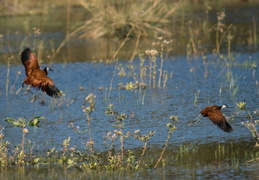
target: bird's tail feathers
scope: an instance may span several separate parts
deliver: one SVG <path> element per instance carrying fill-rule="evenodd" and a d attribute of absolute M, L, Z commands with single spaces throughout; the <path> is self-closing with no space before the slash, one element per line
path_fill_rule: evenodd
<path fill-rule="evenodd" d="M 54 98 L 59 98 L 63 95 L 62 94 L 58 89 L 56 86 L 47 86 L 45 90 L 47 94 L 48 95 Z"/>

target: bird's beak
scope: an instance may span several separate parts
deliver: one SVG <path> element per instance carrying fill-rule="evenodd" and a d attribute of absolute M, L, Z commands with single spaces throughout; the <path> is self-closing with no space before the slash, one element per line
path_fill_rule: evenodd
<path fill-rule="evenodd" d="M 49 68 L 50 71 L 55 71 L 51 68 Z"/>

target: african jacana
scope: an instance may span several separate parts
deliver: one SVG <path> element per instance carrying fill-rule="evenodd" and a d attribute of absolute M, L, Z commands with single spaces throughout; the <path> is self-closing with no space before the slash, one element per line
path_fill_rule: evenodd
<path fill-rule="evenodd" d="M 192 123 L 195 123 L 199 121 L 202 117 L 207 117 L 216 125 L 222 130 L 229 133 L 233 131 L 232 127 L 230 125 L 227 121 L 223 114 L 222 114 L 220 110 L 229 106 L 225 105 L 219 106 L 215 105 L 211 105 L 213 106 L 209 106 L 201 110 L 200 113 L 198 120 L 197 120 Z"/>
<path fill-rule="evenodd" d="M 36 89 L 37 90 L 43 90 L 41 91 L 48 93 L 46 94 L 52 97 L 57 98 L 58 98 L 62 96 L 62 94 L 55 85 L 51 78 L 47 77 L 49 69 L 50 70 L 52 71 L 52 69 L 48 67 L 46 67 L 42 70 L 40 69 L 37 58 L 31 51 L 27 46 L 22 52 L 21 55 L 21 60 L 25 68 L 26 76 L 25 80 L 23 81 L 22 85 L 25 84 L 30 86 Z"/>

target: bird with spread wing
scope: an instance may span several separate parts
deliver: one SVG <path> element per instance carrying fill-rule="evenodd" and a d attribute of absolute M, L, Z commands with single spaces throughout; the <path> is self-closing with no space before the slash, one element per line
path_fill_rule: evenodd
<path fill-rule="evenodd" d="M 63 95 L 55 85 L 52 79 L 47 76 L 49 71 L 53 71 L 50 67 L 46 67 L 42 70 L 41 70 L 36 56 L 31 51 L 27 46 L 22 52 L 21 55 L 21 60 L 25 68 L 26 76 L 22 84 L 23 87 L 25 83 L 27 85 L 34 88 L 37 90 L 40 90 L 47 93 L 47 95 L 48 95 L 54 98 L 59 98 Z M 35 95 L 34 98 L 35 100 Z"/>

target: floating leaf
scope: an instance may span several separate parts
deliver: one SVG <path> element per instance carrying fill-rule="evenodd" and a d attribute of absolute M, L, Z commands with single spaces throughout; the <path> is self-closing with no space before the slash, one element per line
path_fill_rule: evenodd
<path fill-rule="evenodd" d="M 17 119 L 11 118 L 5 118 L 7 119 L 3 119 L 8 122 L 9 122 L 15 126 L 21 127 L 25 127 L 26 126 L 25 121 L 25 119 L 21 118 Z"/>
<path fill-rule="evenodd" d="M 35 117 L 29 121 L 27 125 L 32 126 L 37 126 L 40 121 L 38 120 L 40 119 L 44 119 L 44 117 Z"/>

